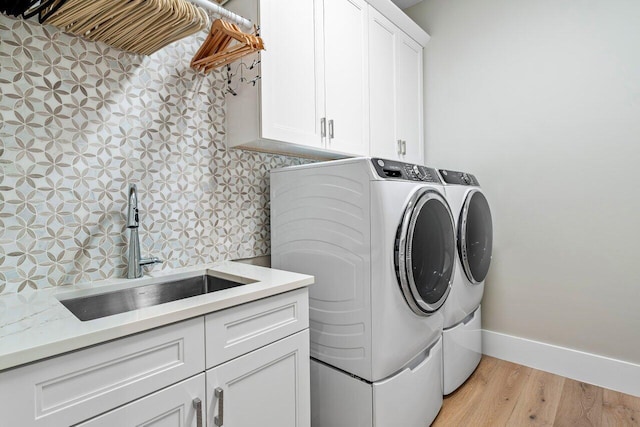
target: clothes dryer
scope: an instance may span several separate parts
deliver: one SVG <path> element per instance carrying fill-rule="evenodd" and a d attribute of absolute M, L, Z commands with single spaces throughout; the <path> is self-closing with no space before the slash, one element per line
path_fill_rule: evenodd
<path fill-rule="evenodd" d="M 443 374 L 444 394 L 449 394 L 458 388 L 473 372 L 479 363 L 482 355 L 481 302 L 484 290 L 484 281 L 490 266 L 492 254 L 493 228 L 490 208 L 487 200 L 475 176 L 469 173 L 440 169 L 439 171 L 445 185 L 445 194 L 455 218 L 457 242 L 456 270 L 450 295 L 443 307 L 444 322 L 443 339 Z"/>
<path fill-rule="evenodd" d="M 456 257 L 454 220 L 436 170 L 421 166 L 380 159 L 358 158 L 289 167 L 271 172 L 271 230 L 273 267 L 315 275 L 315 283 L 310 289 L 310 311 L 312 392 L 312 417 L 314 425 L 338 427 L 402 425 L 407 427 L 428 425 L 436 416 L 442 403 L 441 340 L 443 321 L 441 308 L 450 292 Z"/>

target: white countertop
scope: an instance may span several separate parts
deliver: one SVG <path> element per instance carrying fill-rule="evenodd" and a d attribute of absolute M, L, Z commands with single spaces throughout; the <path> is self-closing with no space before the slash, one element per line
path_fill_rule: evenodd
<path fill-rule="evenodd" d="M 229 261 L 220 263 L 163 272 L 137 279 L 119 279 L 87 284 L 43 289 L 26 296 L 15 294 L 0 295 L 0 371 L 9 368 L 147 330 L 310 285 L 315 280 L 311 276 L 236 262 Z M 88 321 L 80 321 L 60 303 L 59 299 L 65 299 L 206 274 L 208 272 L 220 275 L 238 276 L 252 279 L 258 282 L 232 288 Z"/>

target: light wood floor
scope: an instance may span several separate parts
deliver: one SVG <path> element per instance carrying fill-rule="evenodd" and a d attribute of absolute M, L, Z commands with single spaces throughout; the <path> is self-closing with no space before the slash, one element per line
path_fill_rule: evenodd
<path fill-rule="evenodd" d="M 437 427 L 463 426 L 468 427 L 485 426 L 489 427 L 510 426 L 603 426 L 607 427 L 640 426 L 640 398 L 620 393 L 490 357 L 484 356 L 475 372 L 461 388 L 445 398 L 443 407 L 432 426 Z"/>

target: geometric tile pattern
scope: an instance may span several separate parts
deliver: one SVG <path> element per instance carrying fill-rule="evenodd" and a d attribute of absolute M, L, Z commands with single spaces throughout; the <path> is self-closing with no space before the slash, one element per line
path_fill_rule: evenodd
<path fill-rule="evenodd" d="M 126 195 L 129 182 L 138 184 L 141 222 L 140 237 L 143 256 L 154 255 L 166 261 L 154 269 L 169 269 L 202 263 L 269 254 L 269 169 L 307 162 L 303 159 L 224 148 L 225 81 L 220 71 L 204 76 L 191 70 L 189 62 L 205 37 L 206 31 L 175 43 L 146 58 L 67 34 L 55 27 L 0 15 L 0 293 L 19 292 L 26 296 L 35 289 L 125 276 L 128 232 L 125 225 Z"/>

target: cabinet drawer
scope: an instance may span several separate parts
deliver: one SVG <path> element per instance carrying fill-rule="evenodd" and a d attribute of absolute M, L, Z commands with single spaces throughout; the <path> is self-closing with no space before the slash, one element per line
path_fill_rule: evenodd
<path fill-rule="evenodd" d="M 197 318 L 92 347 L 0 373 L 2 384 L 0 388 L 0 413 L 6 425 L 24 426 L 66 426 L 83 421 L 201 372 L 204 370 L 204 323 L 202 318 Z"/>
<path fill-rule="evenodd" d="M 145 397 L 81 424 L 78 427 L 154 426 L 197 427 L 197 418 L 199 410 L 202 421 L 206 420 L 205 407 L 205 373 L 179 383 Z M 198 398 L 201 406 L 197 407 L 194 403 Z"/>
<path fill-rule="evenodd" d="M 299 331 L 308 328 L 308 289 L 304 288 L 238 306 L 210 314 L 205 317 L 206 343 L 206 367 L 210 368 Z"/>

